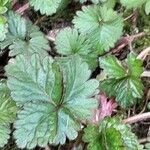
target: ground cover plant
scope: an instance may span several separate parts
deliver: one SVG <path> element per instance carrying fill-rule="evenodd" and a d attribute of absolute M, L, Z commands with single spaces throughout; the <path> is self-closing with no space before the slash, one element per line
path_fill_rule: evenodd
<path fill-rule="evenodd" d="M 0 0 L 0 150 L 101 150 L 150 150 L 150 102 L 149 104 L 150 96 L 150 0 Z"/>

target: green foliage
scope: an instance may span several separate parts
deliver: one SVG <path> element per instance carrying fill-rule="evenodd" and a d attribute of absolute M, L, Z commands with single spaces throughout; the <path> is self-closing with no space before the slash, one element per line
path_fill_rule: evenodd
<path fill-rule="evenodd" d="M 99 4 L 104 5 L 102 4 L 106 5 L 111 8 L 114 7 L 115 4 L 117 0 L 91 0 L 91 2 L 93 2 L 95 4 Z M 79 0 L 81 4 L 82 3 L 87 2 L 89 0 Z"/>
<path fill-rule="evenodd" d="M 7 5 L 10 1 L 11 3 L 11 0 L 0 0 L 0 42 L 4 40 L 6 38 L 6 34 L 8 30 L 7 29 L 7 20 L 4 15 L 7 11 Z"/>
<path fill-rule="evenodd" d="M 147 15 L 150 14 L 150 1 L 148 0 L 147 1 L 145 5 L 145 11 Z"/>
<path fill-rule="evenodd" d="M 40 10 L 41 14 L 51 15 L 55 13 L 56 13 L 56 11 L 63 8 L 64 7 L 68 4 L 69 0 L 29 0 L 31 6 L 33 6 L 36 11 Z"/>
<path fill-rule="evenodd" d="M 10 92 L 6 84 L 6 81 L 4 80 L 0 80 L 0 147 L 3 147 L 6 143 L 7 145 L 8 138 L 9 140 L 10 135 L 9 135 L 11 131 L 10 128 L 10 123 L 14 123 L 13 122 L 15 119 L 16 115 L 16 111 L 17 111 L 15 103 L 10 96 Z"/>
<path fill-rule="evenodd" d="M 101 97 L 97 100 L 99 89 L 106 94 L 105 98 L 113 97 L 119 105 L 127 111 L 129 107 L 135 105 L 142 96 L 144 87 L 141 80 L 141 75 L 143 71 L 142 62 L 135 57 L 131 52 L 128 56 L 126 60 L 120 61 L 112 54 L 107 56 L 111 48 L 115 47 L 116 41 L 119 48 L 124 40 L 121 36 L 126 34 L 126 28 L 123 29 L 124 21 L 130 19 L 130 16 L 125 19 L 121 16 L 125 16 L 124 9 L 126 8 L 128 13 L 133 13 L 129 9 L 145 8 L 145 12 L 141 9 L 139 10 L 140 19 L 136 25 L 140 32 L 146 30 L 149 23 L 147 16 L 150 12 L 150 0 L 49 0 L 28 0 L 30 8 L 26 10 L 22 16 L 12 11 L 7 12 L 10 4 L 15 3 L 12 7 L 13 10 L 20 9 L 24 9 L 24 1 L 26 7 L 26 1 L 21 0 L 16 2 L 11 0 L 0 0 L 0 50 L 7 50 L 9 55 L 0 52 L 0 59 L 6 59 L 2 65 L 0 63 L 0 147 L 13 149 L 9 144 L 5 147 L 9 138 L 16 141 L 17 147 L 14 143 L 14 149 L 34 149 L 37 146 L 41 148 L 50 145 L 61 145 L 66 144 L 63 148 L 73 143 L 73 145 L 70 149 L 83 149 L 83 142 L 88 143 L 88 150 L 143 150 L 137 141 L 136 137 L 131 131 L 131 127 L 122 123 L 122 119 L 118 117 L 106 118 L 97 124 L 93 121 L 97 121 L 101 110 L 105 112 L 105 107 L 100 108 L 98 102 L 104 107 L 108 103 L 108 110 L 110 110 L 114 104 L 113 100 L 103 101 Z M 48 41 L 42 31 L 51 36 L 51 32 L 53 34 L 56 42 Z M 102 70 L 105 77 L 101 77 L 100 85 L 95 78 Z M 83 139 L 78 146 L 78 138 L 81 138 L 79 132 L 85 127 Z M 66 28 L 66 22 L 75 15 L 75 10 L 78 10 L 73 20 L 73 26 L 69 21 L 69 27 Z M 61 25 L 64 29 L 58 32 L 55 38 L 55 32 Z M 52 20 L 57 18 L 59 14 L 63 16 L 54 22 Z M 31 21 L 38 22 L 38 27 L 34 25 Z M 69 4 L 67 12 L 63 9 Z M 99 56 L 100 67 L 97 66 Z M 77 139 L 74 143 L 68 141 Z M 119 55 L 123 51 L 117 51 Z M 34 12 L 31 7 L 35 10 L 40 12 Z M 123 55 L 128 53 L 124 50 Z M 4 71 L 3 69 L 5 64 L 7 64 Z M 1 80 L 4 76 L 6 80 Z M 61 14 L 62 10 L 65 17 Z M 142 27 L 138 28 L 139 23 Z M 54 15 L 57 11 L 58 15 Z M 75 1 L 81 3 L 74 3 Z"/>
<path fill-rule="evenodd" d="M 111 8 L 108 8 L 105 6 L 102 7 L 98 5 L 93 5 L 95 6 L 83 6 L 82 11 L 77 11 L 77 15 L 74 19 L 73 22 L 75 26 L 82 34 L 86 35 L 89 40 L 96 46 L 102 46 L 105 51 L 107 51 L 112 47 L 113 47 L 122 34 L 123 26 L 123 20 L 121 16 Z"/>
<path fill-rule="evenodd" d="M 145 6 L 145 11 L 147 15 L 150 13 L 150 1 L 148 0 L 120 0 L 123 6 L 127 7 L 129 9 L 134 8 L 138 8 L 143 6 L 144 4 Z"/>
<path fill-rule="evenodd" d="M 132 8 L 136 8 L 140 7 L 144 4 L 146 0 L 120 0 L 123 6 L 127 7 L 128 9 Z"/>
<path fill-rule="evenodd" d="M 94 125 L 88 125 L 87 128 L 84 129 L 85 134 L 84 132 L 83 140 L 88 143 L 88 150 L 141 150 L 142 148 L 139 144 L 136 137 L 131 131 L 131 129 L 129 125 L 122 124 L 120 119 L 116 117 L 114 118 L 106 118 L 102 121 L 100 122 L 98 126 Z"/>
<path fill-rule="evenodd" d="M 143 95 L 143 86 L 142 82 L 140 78 L 141 73 L 143 72 L 142 63 L 140 60 L 136 59 L 136 58 L 133 54 L 129 54 L 126 63 L 126 65 L 122 65 L 121 62 L 118 61 L 116 57 L 112 56 L 108 56 L 103 58 L 100 58 L 100 67 L 103 68 L 108 77 L 106 80 L 102 81 L 101 85 L 101 89 L 106 92 L 109 96 L 114 96 L 116 97 L 116 101 L 124 108 L 129 107 L 134 104 L 136 103 L 137 98 L 141 98 Z"/>
<path fill-rule="evenodd" d="M 32 24 L 32 23 L 26 20 L 19 15 L 12 12 L 9 12 L 8 19 L 8 27 L 9 31 L 6 36 L 6 39 L 2 42 L 0 44 L 0 48 L 3 49 L 4 49 L 9 46 L 10 52 L 9 51 L 9 56 L 15 56 L 19 54 L 30 55 L 34 53 L 38 53 L 43 56 L 46 56 L 47 54 L 47 50 L 50 50 L 47 39 L 44 37 L 43 33 L 39 31 L 39 28 L 33 25 Z"/>
<path fill-rule="evenodd" d="M 8 85 L 11 90 L 11 95 L 18 105 L 24 108 L 18 112 L 18 118 L 15 124 L 16 130 L 14 134 L 17 143 L 20 148 L 26 147 L 31 149 L 38 145 L 42 147 L 46 146 L 47 143 L 54 144 L 64 144 L 67 137 L 71 140 L 75 139 L 78 135 L 77 131 L 81 130 L 81 121 L 88 119 L 92 116 L 91 110 L 97 107 L 97 101 L 92 97 L 95 91 L 98 86 L 98 81 L 94 79 L 88 80 L 92 72 L 88 69 L 88 65 L 84 62 L 82 62 L 82 59 L 78 57 L 74 57 L 64 64 L 59 64 L 55 62 L 50 57 L 46 57 L 42 62 L 38 55 L 33 55 L 30 59 L 21 55 L 16 57 L 13 61 L 13 63 L 9 63 L 6 69 L 7 74 L 8 78 Z"/>
<path fill-rule="evenodd" d="M 64 30 L 60 31 L 57 35 L 55 43 L 57 52 L 62 55 L 65 56 L 72 56 L 76 54 L 80 55 L 83 59 L 84 60 L 89 64 L 91 69 L 95 68 L 97 65 L 97 55 L 93 48 L 92 49 L 92 45 L 89 40 L 86 39 L 84 35 L 79 34 L 77 30 L 76 29 L 66 28 Z"/>

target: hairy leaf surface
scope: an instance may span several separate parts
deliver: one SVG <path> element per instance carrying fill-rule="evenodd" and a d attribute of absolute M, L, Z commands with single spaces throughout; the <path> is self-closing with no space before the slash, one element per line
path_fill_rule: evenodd
<path fill-rule="evenodd" d="M 83 6 L 82 11 L 77 11 L 77 15 L 74 19 L 73 22 L 75 26 L 81 33 L 86 35 L 89 40 L 96 46 L 98 45 L 102 46 L 105 51 L 107 51 L 112 47 L 114 46 L 115 42 L 119 39 L 122 34 L 123 24 L 123 20 L 121 16 L 116 12 L 112 9 L 105 6 L 102 7 L 98 5 L 90 6 Z"/>
<path fill-rule="evenodd" d="M 41 14 L 51 15 L 55 13 L 56 13 L 56 12 L 59 8 L 63 8 L 66 4 L 68 4 L 69 1 L 67 0 L 29 0 L 31 6 L 33 6 L 36 11 L 40 10 Z"/>
<path fill-rule="evenodd" d="M 9 46 L 10 51 L 9 54 L 11 56 L 15 56 L 19 54 L 31 55 L 34 53 L 38 53 L 43 56 L 46 56 L 47 54 L 47 50 L 50 50 L 47 39 L 44 37 L 43 33 L 39 31 L 39 28 L 33 25 L 32 24 L 31 22 L 26 20 L 19 15 L 12 12 L 10 12 L 8 16 L 8 26 L 9 32 L 7 33 L 6 38 L 3 42 L 0 43 L 0 48 L 3 49 Z"/>
<path fill-rule="evenodd" d="M 0 0 L 0 42 L 4 40 L 6 37 L 6 33 L 8 32 L 7 27 L 7 20 L 4 15 L 7 11 L 7 9 L 6 4 L 12 0 Z"/>
<path fill-rule="evenodd" d="M 141 146 L 140 146 L 136 137 L 131 131 L 131 127 L 129 125 L 125 125 L 121 123 L 121 120 L 116 117 L 117 118 L 106 118 L 102 121 L 100 122 L 98 126 L 94 125 L 90 125 L 85 128 L 84 131 L 85 132 L 83 138 L 84 141 L 88 143 L 88 150 L 105 150 L 103 149 L 112 150 L 141 150 Z"/>
<path fill-rule="evenodd" d="M 125 108 L 130 106 L 136 103 L 137 99 L 137 98 L 141 98 L 143 94 L 143 86 L 140 76 L 143 71 L 142 62 L 136 58 L 133 54 L 129 54 L 127 59 L 126 62 L 126 66 L 124 66 L 113 56 L 108 56 L 104 58 L 100 58 L 100 65 L 104 70 L 108 77 L 107 79 L 102 81 L 101 85 L 101 89 L 106 92 L 109 96 L 114 96 L 116 97 L 116 101 L 123 107 Z"/>
<path fill-rule="evenodd" d="M 120 0 L 123 6 L 127 7 L 128 9 L 133 8 L 137 8 L 142 6 L 146 1 L 147 0 Z"/>
<path fill-rule="evenodd" d="M 92 45 L 89 40 L 86 39 L 84 35 L 79 34 L 77 30 L 76 29 L 66 28 L 64 30 L 60 31 L 56 37 L 56 39 L 55 43 L 57 52 L 62 55 L 65 56 L 74 56 L 76 54 L 80 55 L 84 61 L 85 60 L 90 66 L 90 68 L 95 69 L 97 65 L 97 56 L 96 52 L 93 51 Z M 66 57 L 64 59 L 66 58 L 67 59 Z"/>
<path fill-rule="evenodd" d="M 94 94 L 98 86 L 98 81 L 94 79 L 88 80 L 90 78 L 91 72 L 88 68 L 88 65 L 79 57 L 73 57 L 64 64 L 59 64 L 53 61 L 50 57 L 46 57 L 42 62 L 38 55 L 33 55 L 30 60 L 22 55 L 21 56 L 17 56 L 13 63 L 9 63 L 9 64 L 6 68 L 8 79 L 8 85 L 11 90 L 11 95 L 18 105 L 24 107 L 18 114 L 18 119 L 15 124 L 16 130 L 14 134 L 18 145 L 21 148 L 27 147 L 28 148 L 33 148 L 37 145 L 43 147 L 47 145 L 47 143 L 64 144 L 67 137 L 71 140 L 75 139 L 78 135 L 77 131 L 81 130 L 81 121 L 85 120 L 90 118 L 92 114 L 91 110 L 97 107 L 97 101 L 93 98 L 91 98 Z"/>
<path fill-rule="evenodd" d="M 10 123 L 13 123 L 14 119 L 15 121 L 16 113 L 16 109 L 17 111 L 16 107 L 15 102 L 12 100 L 10 96 L 10 92 L 7 86 L 6 85 L 6 81 L 2 80 L 0 82 L 0 147 L 3 147 L 6 143 L 7 145 L 8 140 L 10 136 L 11 135 L 9 135 L 11 131 L 10 128 Z"/>

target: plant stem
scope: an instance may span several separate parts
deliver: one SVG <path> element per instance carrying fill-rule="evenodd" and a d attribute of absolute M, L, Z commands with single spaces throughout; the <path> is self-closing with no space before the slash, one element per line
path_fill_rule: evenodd
<path fill-rule="evenodd" d="M 123 120 L 123 123 L 127 124 L 131 124 L 134 123 L 148 119 L 150 119 L 150 112 L 146 112 L 148 113 L 139 114 L 135 116 L 133 116 Z"/>
<path fill-rule="evenodd" d="M 137 59 L 139 59 L 144 60 L 150 52 L 150 47 L 147 48 L 140 53 L 137 57 Z"/>
<path fill-rule="evenodd" d="M 29 3 L 27 3 L 25 4 L 17 10 L 16 11 L 17 13 L 22 14 L 29 8 Z"/>
<path fill-rule="evenodd" d="M 150 77 L 150 71 L 144 71 L 141 75 L 141 77 Z"/>

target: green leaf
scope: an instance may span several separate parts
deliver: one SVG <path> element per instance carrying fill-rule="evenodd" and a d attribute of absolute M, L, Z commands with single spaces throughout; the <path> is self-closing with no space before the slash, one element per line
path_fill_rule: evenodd
<path fill-rule="evenodd" d="M 1 42 L 6 38 L 6 34 L 8 31 L 8 26 L 6 22 L 6 18 L 2 16 L 0 16 L 0 42 Z"/>
<path fill-rule="evenodd" d="M 138 8 L 142 6 L 146 1 L 147 0 L 120 0 L 120 2 L 121 2 L 123 6 L 127 7 L 129 9 L 134 8 Z"/>
<path fill-rule="evenodd" d="M 33 6 L 36 11 L 40 10 L 41 14 L 51 15 L 55 13 L 57 13 L 55 12 L 59 9 L 61 9 L 67 5 L 69 1 L 67 0 L 29 0 L 30 5 Z"/>
<path fill-rule="evenodd" d="M 82 11 L 77 11 L 77 15 L 74 19 L 73 22 L 75 26 L 81 33 L 86 35 L 93 45 L 98 46 L 96 45 L 102 46 L 105 51 L 107 51 L 112 47 L 114 47 L 114 45 L 120 37 L 122 35 L 123 25 L 123 20 L 121 16 L 111 8 L 108 8 L 105 6 L 102 7 L 98 5 L 91 5 L 89 6 L 83 6 Z"/>
<path fill-rule="evenodd" d="M 6 85 L 6 81 L 2 80 L 0 82 L 0 147 L 3 147 L 6 143 L 7 145 L 8 140 L 10 136 L 9 135 L 11 131 L 10 130 L 10 123 L 13 123 L 14 119 L 15 121 L 16 113 L 16 109 L 17 111 L 15 103 L 11 98 L 10 96 L 10 92 L 7 86 Z"/>
<path fill-rule="evenodd" d="M 3 14 L 7 12 L 7 7 L 6 6 L 8 2 L 11 2 L 11 0 L 0 0 L 0 14 Z"/>
<path fill-rule="evenodd" d="M 150 14 L 150 1 L 148 0 L 147 1 L 145 5 L 145 11 L 147 15 Z"/>
<path fill-rule="evenodd" d="M 126 71 L 122 66 L 120 62 L 119 62 L 115 56 L 109 56 L 105 57 L 104 59 L 102 58 L 100 58 L 100 68 L 101 66 L 110 78 L 114 78 L 112 77 L 117 78 L 124 77 L 126 75 Z"/>
<path fill-rule="evenodd" d="M 0 48 L 3 49 L 9 46 L 10 52 L 9 51 L 9 56 L 15 56 L 19 54 L 30 55 L 31 55 L 34 53 L 38 53 L 43 56 L 43 57 L 47 55 L 47 50 L 51 49 L 49 47 L 48 40 L 44 37 L 43 33 L 39 31 L 39 28 L 33 25 L 32 24 L 31 22 L 26 20 L 19 15 L 15 13 L 11 12 L 9 12 L 8 19 L 8 26 L 9 32 L 7 33 L 6 38 L 3 42 L 0 43 Z"/>
<path fill-rule="evenodd" d="M 65 56 L 72 56 L 76 54 L 80 55 L 90 66 L 91 69 L 95 69 L 97 65 L 97 55 L 93 50 L 91 43 L 83 35 L 79 34 L 77 30 L 76 29 L 66 28 L 65 29 L 61 31 L 57 34 L 55 43 L 57 52 L 62 55 Z M 66 57 L 63 59 L 67 59 Z M 62 59 L 61 57 L 60 59 Z"/>
<path fill-rule="evenodd" d="M 10 0 L 0 0 L 0 42 L 3 41 L 6 37 L 6 33 L 8 32 L 7 27 L 8 29 L 7 20 L 4 15 L 7 11 L 7 9 L 6 5 L 9 1 L 10 3 Z"/>
<path fill-rule="evenodd" d="M 102 120 L 98 126 L 94 125 L 90 125 L 85 128 L 84 131 L 85 132 L 83 138 L 84 141 L 88 143 L 88 150 L 127 150 L 140 150 L 141 148 L 135 135 L 131 132 L 131 128 L 129 125 L 125 125 L 121 123 L 121 119 L 119 119 L 116 117 L 112 118 L 105 118 L 103 121 Z"/>
<path fill-rule="evenodd" d="M 137 59 L 135 55 L 132 53 L 130 53 L 127 58 L 128 71 L 128 75 L 129 74 L 136 77 L 140 77 L 143 72 L 143 68 L 142 65 L 143 67 L 143 62 L 141 60 Z"/>
<path fill-rule="evenodd" d="M 80 4 L 81 3 L 87 2 L 87 0 L 79 0 Z"/>
<path fill-rule="evenodd" d="M 16 130 L 14 134 L 18 146 L 22 148 L 26 147 L 31 149 L 38 145 L 42 147 L 46 146 L 47 143 L 54 144 L 64 144 L 67 137 L 71 140 L 75 139 L 78 135 L 77 131 L 81 130 L 81 121 L 91 118 L 92 114 L 92 110 L 97 107 L 97 103 L 96 99 L 92 98 L 99 84 L 97 80 L 93 79 L 89 80 L 91 73 L 92 72 L 88 69 L 88 65 L 78 56 L 74 57 L 70 57 L 70 60 L 63 64 L 55 62 L 49 57 L 44 58 L 46 59 L 41 60 L 38 55 L 33 55 L 30 59 L 21 55 L 12 60 L 14 62 L 8 64 L 6 68 L 6 73 L 8 77 L 8 85 L 11 90 L 11 95 L 18 105 L 24 107 L 18 114 L 18 119 L 15 124 Z"/>
<path fill-rule="evenodd" d="M 107 95 L 111 97 L 114 96 L 116 97 L 116 102 L 117 100 L 118 104 L 124 108 L 130 107 L 136 103 L 138 98 L 141 98 L 143 95 L 143 87 L 144 89 L 142 82 L 140 78 L 141 73 L 142 75 L 143 69 L 141 60 L 136 59 L 136 58 L 132 53 L 130 54 L 129 54 L 126 61 L 126 65 L 124 66 L 113 56 L 108 56 L 102 59 L 100 57 L 100 64 L 101 68 L 103 68 L 108 77 L 105 81 L 104 79 L 100 85 L 100 87 L 105 93 L 106 91 Z"/>
<path fill-rule="evenodd" d="M 107 6 L 107 8 L 113 8 L 115 5 L 117 1 L 118 0 L 91 0 L 91 2 L 93 2 L 95 4 L 99 4 Z M 81 3 L 83 3 L 89 1 L 87 0 L 77 0 Z"/>

